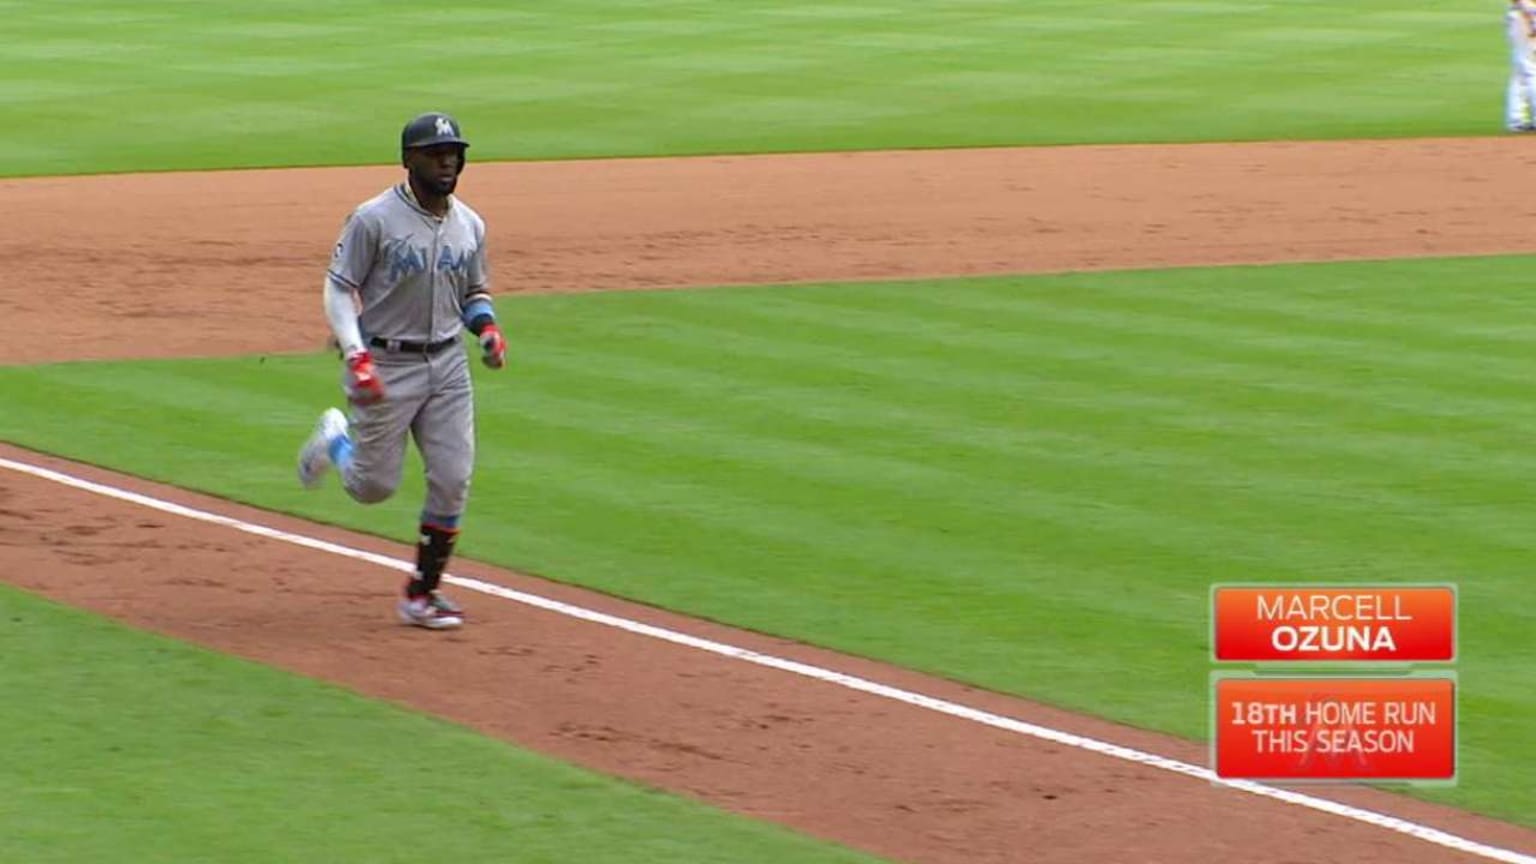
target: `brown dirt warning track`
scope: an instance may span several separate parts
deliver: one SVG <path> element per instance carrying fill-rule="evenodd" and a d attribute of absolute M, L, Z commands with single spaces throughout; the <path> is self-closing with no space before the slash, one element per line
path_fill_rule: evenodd
<path fill-rule="evenodd" d="M 429 711 L 527 747 L 898 860 L 936 864 L 1039 861 L 1462 862 L 1493 860 L 1386 829 L 797 675 L 473 592 L 471 624 L 459 633 L 433 634 L 394 625 L 390 605 L 400 575 L 379 566 L 65 486 L 0 465 L 0 578 L 26 589 L 161 632 Z M 1536 163 L 1536 141 L 1500 138 L 1427 141 L 1099 147 L 471 165 L 460 190 L 489 219 L 498 292 L 584 290 L 1536 251 L 1535 208 L 1519 179 Z M 325 339 L 318 284 L 343 214 L 399 176 L 393 167 L 56 178 L 0 182 L 0 200 L 14 219 L 0 241 L 0 362 L 315 350 Z M 454 573 L 1201 766 L 1204 746 L 464 561 Z M 0 457 L 406 561 L 412 549 L 0 445 Z M 1535 831 L 1364 788 L 1313 790 L 1317 794 L 1526 855 L 1536 854 Z"/>

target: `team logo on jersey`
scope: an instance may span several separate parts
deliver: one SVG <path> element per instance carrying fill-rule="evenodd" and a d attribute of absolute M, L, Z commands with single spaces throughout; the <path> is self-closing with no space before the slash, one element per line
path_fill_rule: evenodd
<path fill-rule="evenodd" d="M 389 270 L 390 281 L 396 283 L 407 277 L 424 273 L 429 269 L 429 254 L 425 247 L 414 246 L 403 240 L 399 240 L 386 247 L 385 257 Z M 448 244 L 440 247 L 433 269 L 438 272 L 453 273 L 465 273 L 473 260 L 473 249 L 467 249 L 457 252 Z"/>
<path fill-rule="evenodd" d="M 451 246 L 445 245 L 440 250 L 436 268 L 440 272 L 446 272 L 461 273 L 466 271 L 472 258 L 472 250 L 467 249 L 456 256 Z"/>
<path fill-rule="evenodd" d="M 387 248 L 386 252 L 391 282 L 398 282 L 405 277 L 426 272 L 427 266 L 427 255 L 425 249 L 413 246 L 406 241 L 398 241 Z"/>
<path fill-rule="evenodd" d="M 454 136 L 455 134 L 451 121 L 445 117 L 438 117 L 435 121 L 435 126 L 436 134 L 444 136 Z"/>

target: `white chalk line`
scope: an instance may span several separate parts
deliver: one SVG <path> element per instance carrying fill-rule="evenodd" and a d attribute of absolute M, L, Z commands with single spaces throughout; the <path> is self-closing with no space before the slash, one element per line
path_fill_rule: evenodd
<path fill-rule="evenodd" d="M 1218 779 L 1210 769 L 1130 748 L 1026 722 L 854 676 L 651 625 L 472 578 L 444 574 L 443 580 L 453 585 L 601 625 L 821 681 L 1004 730 L 1183 775 L 1231 789 L 1376 826 L 1457 851 L 1508 864 L 1536 864 L 1536 856 L 1488 845 L 1414 822 L 1314 796 L 1247 781 Z M 0 467 L 88 492 L 199 521 L 404 572 L 414 572 L 413 563 L 192 508 L 30 464 L 0 457 Z"/>

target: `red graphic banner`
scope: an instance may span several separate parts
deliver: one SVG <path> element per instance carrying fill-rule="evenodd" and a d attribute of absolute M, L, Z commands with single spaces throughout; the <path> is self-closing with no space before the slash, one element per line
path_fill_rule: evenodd
<path fill-rule="evenodd" d="M 1214 771 L 1220 779 L 1275 780 L 1453 780 L 1456 772 L 1455 680 L 1449 677 L 1402 678 L 1218 678 L 1215 683 Z"/>
<path fill-rule="evenodd" d="M 1449 662 L 1455 659 L 1456 635 L 1456 595 L 1449 586 L 1278 587 L 1225 586 L 1213 589 L 1213 650 L 1217 662 L 1333 662 L 1348 661 Z"/>

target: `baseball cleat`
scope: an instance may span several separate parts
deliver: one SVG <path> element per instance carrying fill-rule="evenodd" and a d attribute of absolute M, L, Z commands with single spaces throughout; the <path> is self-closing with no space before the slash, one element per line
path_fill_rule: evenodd
<path fill-rule="evenodd" d="M 402 623 L 434 630 L 454 629 L 462 625 L 463 619 L 459 616 L 440 611 L 427 596 L 416 598 L 405 598 L 399 601 L 397 610 Z"/>
<path fill-rule="evenodd" d="M 300 450 L 297 469 L 300 483 L 306 488 L 315 488 L 332 464 L 331 449 L 334 442 L 348 436 L 348 423 L 342 412 L 335 408 L 329 408 L 322 414 L 311 435 Z"/>
<path fill-rule="evenodd" d="M 461 618 L 465 618 L 463 606 L 444 595 L 439 591 L 434 590 L 428 594 L 428 603 L 441 614 Z"/>

